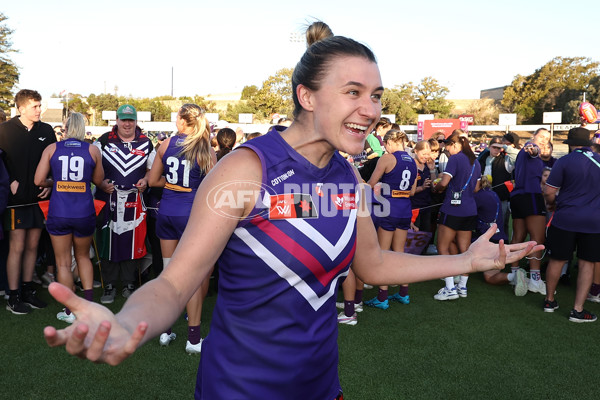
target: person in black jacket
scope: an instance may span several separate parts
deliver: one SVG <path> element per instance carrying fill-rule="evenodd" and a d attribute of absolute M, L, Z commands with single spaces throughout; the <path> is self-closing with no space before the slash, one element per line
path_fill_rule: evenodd
<path fill-rule="evenodd" d="M 504 150 L 501 137 L 498 136 L 491 138 L 489 147 L 480 154 L 478 160 L 481 165 L 482 175 L 491 175 L 492 189 L 497 194 L 501 201 L 502 211 L 504 218 L 504 232 L 508 232 L 508 222 L 510 214 L 510 192 L 508 188 L 504 183 L 512 179 L 511 173 L 514 168 L 513 164 L 509 160 Z"/>
<path fill-rule="evenodd" d="M 0 143 L 9 177 L 10 187 L 8 202 L 8 209 L 4 214 L 5 229 L 9 231 L 9 252 L 7 262 L 7 274 L 9 290 L 7 309 L 17 315 L 28 314 L 32 308 L 44 308 L 47 304 L 36 297 L 32 282 L 39 240 L 44 224 L 43 214 L 37 203 L 41 199 L 47 198 L 51 188 L 39 188 L 34 183 L 34 175 L 44 149 L 56 140 L 52 126 L 40 121 L 41 111 L 41 95 L 35 90 L 23 89 L 16 94 L 15 101 L 19 115 L 0 125 Z M 22 281 L 22 289 L 19 293 L 19 281 Z"/>

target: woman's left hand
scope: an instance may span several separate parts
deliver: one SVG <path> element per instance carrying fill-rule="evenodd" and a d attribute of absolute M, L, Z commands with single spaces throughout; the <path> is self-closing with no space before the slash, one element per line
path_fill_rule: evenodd
<path fill-rule="evenodd" d="M 505 245 L 503 240 L 496 244 L 489 241 L 492 236 L 496 233 L 497 225 L 493 223 L 486 232 L 470 246 L 466 253 L 470 258 L 472 272 L 477 272 L 495 269 L 503 269 L 505 265 L 515 262 L 528 255 L 534 252 L 543 250 L 544 246 L 532 241 L 521 243 Z"/>

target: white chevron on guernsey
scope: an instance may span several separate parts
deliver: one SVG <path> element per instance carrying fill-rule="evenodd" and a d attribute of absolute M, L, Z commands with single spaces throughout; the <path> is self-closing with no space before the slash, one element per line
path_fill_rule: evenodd
<path fill-rule="evenodd" d="M 146 157 L 141 157 L 130 152 L 126 153 L 110 142 L 105 148 L 102 155 L 107 161 L 117 169 L 122 176 L 126 176 L 128 175 L 146 162 Z M 144 143 L 137 149 L 146 152 L 149 143 Z M 112 150 L 116 148 L 116 151 Z"/>
<path fill-rule="evenodd" d="M 291 270 L 244 228 L 240 227 L 234 230 L 234 234 L 240 238 L 260 259 L 282 278 L 284 279 L 303 296 L 315 311 L 319 309 L 329 299 L 336 294 L 335 289 L 337 285 L 337 280 L 348 275 L 349 269 L 336 276 L 329 285 L 329 290 L 322 296 L 318 296 L 310 286 L 299 276 L 295 272 Z"/>
<path fill-rule="evenodd" d="M 336 244 L 334 245 L 329 241 L 317 230 L 311 225 L 303 219 L 297 218 L 286 219 L 286 221 L 293 225 L 297 229 L 313 240 L 329 257 L 332 261 L 339 256 L 339 255 L 346 247 L 351 238 L 354 231 L 357 213 L 357 209 L 352 209 L 350 211 L 346 226 L 342 234 Z"/>

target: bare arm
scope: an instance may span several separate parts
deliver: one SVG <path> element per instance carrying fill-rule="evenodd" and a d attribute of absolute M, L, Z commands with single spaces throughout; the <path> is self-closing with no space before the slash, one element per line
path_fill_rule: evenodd
<path fill-rule="evenodd" d="M 104 180 L 104 173 L 100 151 L 96 146 L 89 145 L 89 150 L 90 154 L 95 162 L 95 165 L 92 176 L 92 181 L 99 189 L 103 190 Z"/>
<path fill-rule="evenodd" d="M 44 149 L 40 160 L 37 167 L 34 177 L 34 185 L 41 187 L 53 187 L 53 180 L 48 178 L 51 169 L 50 164 L 50 160 L 55 151 L 56 145 L 53 143 Z"/>
<path fill-rule="evenodd" d="M 532 252 L 544 249 L 541 245 L 537 246 L 532 242 L 510 245 L 504 245 L 503 241 L 498 245 L 488 241 L 495 232 L 496 226 L 494 225 L 462 254 L 449 256 L 422 256 L 390 251 L 382 251 L 379 246 L 375 230 L 371 219 L 363 201 L 359 204 L 361 208 L 357 222 L 357 247 L 352 266 L 353 270 L 360 279 L 367 283 L 375 285 L 382 285 L 410 283 L 434 279 L 448 276 L 487 270 L 504 268 L 505 264 L 513 262 Z M 363 192 L 360 198 L 365 198 Z"/>
<path fill-rule="evenodd" d="M 205 279 L 227 243 L 239 220 L 249 214 L 255 203 L 249 199 L 240 207 L 234 208 L 227 202 L 217 207 L 218 196 L 208 194 L 215 187 L 231 182 L 231 186 L 224 185 L 223 190 L 244 191 L 253 190 L 260 186 L 262 169 L 258 157 L 250 150 L 240 149 L 221 161 L 206 177 L 199 188 L 187 227 L 167 269 L 157 278 L 144 285 L 131 296 L 116 316 L 103 306 L 85 301 L 60 284 L 52 284 L 49 291 L 56 299 L 69 307 L 77 317 L 76 323 L 60 331 L 47 326 L 44 333 L 49 346 L 66 346 L 67 351 L 80 357 L 116 365 L 133 353 L 137 347 L 170 327 L 192 295 Z M 237 197 L 247 199 L 246 195 Z M 241 170 L 238 165 L 245 165 Z"/>
<path fill-rule="evenodd" d="M 555 211 L 556 207 L 556 196 L 558 192 L 559 188 L 552 187 L 547 184 L 544 187 L 543 195 L 545 200 L 548 211 Z"/>
<path fill-rule="evenodd" d="M 149 186 L 154 187 L 165 187 L 166 180 L 163 175 L 164 169 L 162 158 L 170 142 L 171 138 L 167 138 L 161 145 L 158 150 L 153 162 L 150 172 L 148 176 L 148 182 Z"/>
<path fill-rule="evenodd" d="M 372 174 L 370 179 L 369 179 L 368 183 L 372 188 L 379 182 L 384 173 L 389 172 L 395 165 L 395 159 L 393 155 L 389 154 L 385 154 L 380 157 Z"/>

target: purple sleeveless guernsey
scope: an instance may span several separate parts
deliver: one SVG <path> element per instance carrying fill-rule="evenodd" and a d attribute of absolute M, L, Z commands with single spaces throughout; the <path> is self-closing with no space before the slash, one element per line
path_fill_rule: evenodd
<path fill-rule="evenodd" d="M 96 164 L 90 155 L 88 143 L 71 138 L 57 143 L 55 151 L 50 160 L 51 173 L 54 179 L 54 184 L 49 206 L 48 215 L 53 217 L 70 218 L 83 218 L 95 214 L 93 199 L 90 186 L 94 169 Z"/>
<path fill-rule="evenodd" d="M 213 313 L 210 331 L 203 345 L 195 395 L 196 399 L 334 399 L 339 393 L 336 301 L 336 294 L 341 278 L 347 275 L 356 248 L 357 179 L 349 163 L 336 152 L 325 168 L 317 168 L 288 145 L 277 131 L 272 131 L 243 145 L 257 154 L 261 161 L 263 194 L 250 216 L 239 223 L 218 261 L 220 273 L 218 297 Z"/>
<path fill-rule="evenodd" d="M 417 168 L 414 159 L 407 153 L 403 151 L 397 151 L 393 153 L 396 159 L 396 164 L 392 171 L 384 174 L 381 179 L 381 183 L 389 185 L 389 190 L 382 189 L 382 196 L 390 202 L 390 216 L 397 218 L 411 218 L 412 214 L 410 196 L 410 192 L 417 177 Z"/>
<path fill-rule="evenodd" d="M 162 161 L 164 166 L 164 172 L 167 182 L 164 189 L 160 203 L 159 213 L 163 215 L 172 216 L 189 216 L 197 189 L 205 175 L 201 170 L 197 162 L 190 168 L 188 162 L 185 157 L 179 154 L 181 150 L 181 146 L 187 135 L 179 134 L 170 139 L 169 145 L 162 157 Z"/>

